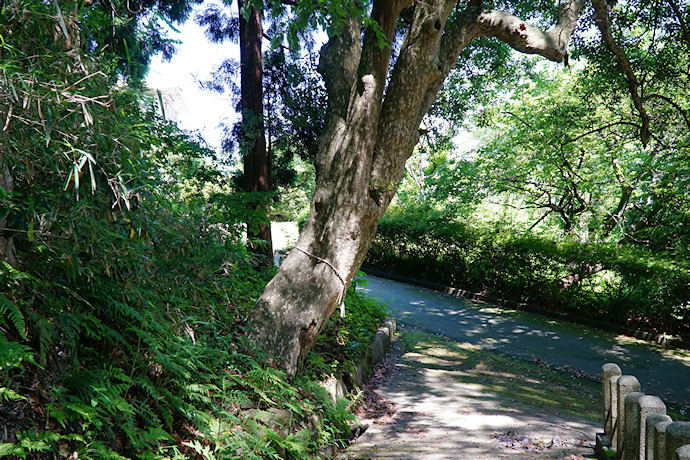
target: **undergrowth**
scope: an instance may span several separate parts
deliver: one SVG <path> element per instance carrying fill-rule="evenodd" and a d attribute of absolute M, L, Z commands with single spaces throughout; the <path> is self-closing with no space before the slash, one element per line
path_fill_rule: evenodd
<path fill-rule="evenodd" d="M 132 458 L 277 459 L 310 458 L 326 444 L 343 445 L 349 437 L 352 416 L 346 399 L 334 404 L 313 374 L 290 379 L 282 370 L 270 366 L 272 361 L 244 341 L 243 319 L 275 269 L 264 269 L 244 248 L 238 228 L 247 215 L 241 195 L 220 193 L 210 201 L 203 182 L 180 191 L 170 184 L 156 184 L 155 199 L 141 199 L 132 210 L 121 209 L 118 217 L 109 220 L 87 213 L 69 226 L 73 233 L 63 238 L 15 238 L 20 264 L 0 263 L 0 458 Z M 100 206 L 97 196 L 84 198 L 77 205 Z M 347 334 L 353 342 L 367 339 L 351 328 Z M 97 241 L 100 250 L 90 252 L 88 246 Z"/>
<path fill-rule="evenodd" d="M 690 305 L 687 294 L 690 288 L 690 267 L 685 260 L 665 254 L 654 253 L 638 248 L 564 240 L 557 241 L 530 234 L 517 234 L 509 230 L 481 228 L 429 209 L 414 210 L 389 214 L 380 222 L 375 239 L 365 261 L 369 266 L 402 275 L 585 317 L 599 319 L 613 323 L 687 338 L 690 334 Z"/>
<path fill-rule="evenodd" d="M 243 320 L 274 269 L 259 271 L 238 240 L 212 228 L 201 229 L 194 216 L 156 209 L 146 211 L 150 224 L 146 236 L 138 240 L 125 229 L 122 238 L 109 241 L 115 248 L 110 273 L 91 271 L 90 276 L 78 275 L 68 280 L 58 250 L 35 242 L 22 247 L 23 268 L 0 264 L 1 297 L 0 314 L 0 455 L 15 458 L 53 458 L 71 456 L 81 458 L 286 458 L 311 458 L 324 444 L 344 444 L 349 437 L 352 418 L 346 399 L 333 404 L 314 373 L 305 373 L 292 381 L 282 370 L 270 366 L 271 360 L 244 342 Z M 377 304 L 354 292 L 346 297 L 347 316 L 328 327 L 329 334 L 336 334 L 343 351 L 328 348 L 338 359 L 312 351 L 311 359 L 333 368 L 361 351 L 381 315 L 368 316 Z M 93 266 L 83 262 L 81 273 Z"/>
<path fill-rule="evenodd" d="M 307 356 L 301 370 L 302 375 L 306 375 L 316 379 L 322 379 L 332 375 L 340 375 L 353 370 L 354 366 L 366 358 L 371 343 L 379 327 L 388 313 L 386 305 L 381 303 L 357 290 L 356 286 L 367 282 L 356 278 L 354 283 L 349 289 L 344 299 L 344 304 L 340 314 L 336 311 L 327 322 L 317 339 L 311 352 Z"/>
<path fill-rule="evenodd" d="M 315 381 L 304 378 L 291 383 L 283 371 L 264 365 L 268 360 L 256 353 L 246 352 L 237 318 L 246 310 L 248 296 L 256 293 L 266 275 L 242 276 L 220 274 L 202 282 L 186 284 L 184 294 L 171 285 L 126 287 L 122 283 L 99 280 L 98 289 L 77 289 L 55 283 L 51 285 L 5 264 L 1 270 L 5 287 L 21 279 L 21 290 L 15 285 L 13 314 L 3 317 L 13 319 L 11 328 L 4 323 L 0 337 L 0 417 L 6 436 L 0 444 L 0 455 L 37 458 L 75 455 L 81 458 L 301 458 L 349 433 L 347 406 L 331 404 L 328 395 Z M 266 414 L 279 414 L 275 421 L 266 418 Z"/>

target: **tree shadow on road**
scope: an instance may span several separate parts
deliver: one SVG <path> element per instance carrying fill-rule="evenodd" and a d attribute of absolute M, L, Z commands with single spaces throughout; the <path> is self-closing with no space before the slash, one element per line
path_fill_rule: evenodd
<path fill-rule="evenodd" d="M 424 458 L 483 459 L 500 458 L 569 459 L 592 458 L 594 434 L 599 424 L 599 384 L 535 364 L 527 363 L 487 351 L 466 343 L 460 343 L 407 326 L 388 362 L 377 370 L 380 387 L 372 391 L 378 404 L 361 413 L 362 418 L 370 417 L 371 428 L 340 458 Z M 389 412 L 383 415 L 380 410 L 382 402 Z"/>

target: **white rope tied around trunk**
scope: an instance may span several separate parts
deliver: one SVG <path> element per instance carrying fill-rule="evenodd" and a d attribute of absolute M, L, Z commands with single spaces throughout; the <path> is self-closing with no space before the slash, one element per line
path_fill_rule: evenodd
<path fill-rule="evenodd" d="M 324 263 L 331 268 L 341 282 L 342 284 L 342 288 L 336 302 L 339 304 L 340 309 L 340 313 L 341 319 L 345 314 L 345 308 L 343 299 L 346 291 L 347 284 L 344 278 L 340 273 L 336 267 L 329 261 L 325 259 L 315 255 L 301 248 L 294 246 L 293 249 L 296 249 L 304 254 L 317 260 Z"/>

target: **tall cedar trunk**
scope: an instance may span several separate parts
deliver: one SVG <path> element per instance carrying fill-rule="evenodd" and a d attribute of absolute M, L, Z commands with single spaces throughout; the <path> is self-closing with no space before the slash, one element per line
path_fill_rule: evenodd
<path fill-rule="evenodd" d="M 250 338 L 272 356 L 279 365 L 291 374 L 295 373 L 301 357 L 310 349 L 323 326 L 335 309 L 360 266 L 371 244 L 379 221 L 393 197 L 404 170 L 404 165 L 418 141 L 420 123 L 462 50 L 477 36 L 495 36 L 522 52 L 539 54 L 560 63 L 566 57 L 568 40 L 574 29 L 582 4 L 581 0 L 570 0 L 560 9 L 558 24 L 548 31 L 533 28 L 508 13 L 481 9 L 480 2 L 473 2 L 454 13 L 455 1 L 375 0 L 371 14 L 385 37 L 392 38 L 399 15 L 403 9 L 414 6 L 413 17 L 390 76 L 391 46 L 379 47 L 377 34 L 369 28 L 361 38 L 359 18 L 353 18 L 322 48 L 319 68 L 328 92 L 327 125 L 316 161 L 316 187 L 308 218 L 296 244 L 264 291 L 249 316 Z"/>
<path fill-rule="evenodd" d="M 241 141 L 244 157 L 244 189 L 248 192 L 268 192 L 272 191 L 271 164 L 267 151 L 264 131 L 263 108 L 263 92 L 262 81 L 263 71 L 261 46 L 263 35 L 261 17 L 261 12 L 252 6 L 248 19 L 241 14 L 239 19 L 240 27 L 240 51 L 241 99 L 243 135 Z M 247 236 L 250 243 L 250 249 L 253 253 L 265 256 L 264 262 L 268 265 L 273 264 L 273 253 L 270 223 L 263 223 L 257 226 L 247 224 Z M 249 203 L 257 210 L 262 206 L 267 217 L 270 211 L 268 204 L 259 205 L 255 203 Z M 239 0 L 239 7 L 242 8 L 243 2 Z"/>

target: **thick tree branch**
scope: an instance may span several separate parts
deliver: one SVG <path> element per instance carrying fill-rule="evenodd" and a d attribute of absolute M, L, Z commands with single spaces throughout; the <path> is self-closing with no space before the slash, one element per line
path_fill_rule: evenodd
<path fill-rule="evenodd" d="M 437 64 L 438 72 L 433 80 L 428 84 L 418 112 L 416 117 L 420 120 L 425 116 L 435 99 L 446 78 L 456 64 L 460 54 L 477 35 L 478 30 L 477 19 L 482 10 L 480 1 L 470 1 L 468 6 L 448 20 L 445 25 L 438 50 Z"/>
<path fill-rule="evenodd" d="M 481 29 L 480 36 L 493 36 L 504 42 L 518 51 L 529 54 L 537 54 L 556 62 L 567 62 L 568 50 L 568 44 L 577 24 L 580 13 L 584 5 L 584 0 L 571 0 L 563 3 L 559 9 L 557 23 L 549 30 L 545 31 L 529 25 L 522 20 L 506 12 L 494 10 L 484 10 L 477 19 Z"/>
<path fill-rule="evenodd" d="M 655 99 L 660 99 L 664 101 L 670 105 L 680 113 L 689 129 L 690 129 L 690 117 L 686 111 L 677 103 L 670 98 L 670 97 L 658 94 L 651 94 L 644 97 L 644 100 Z"/>
<path fill-rule="evenodd" d="M 674 0 L 667 0 L 667 2 L 671 7 L 675 15 L 679 22 L 680 27 L 684 38 L 690 44 L 690 32 L 681 12 L 677 4 Z"/>
<path fill-rule="evenodd" d="M 609 17 L 609 7 L 605 0 L 593 0 L 593 4 L 595 13 L 595 21 L 602 35 L 602 38 L 606 47 L 616 58 L 627 80 L 630 94 L 634 105 L 640 116 L 641 120 L 640 137 L 644 147 L 648 144 L 650 137 L 650 118 L 643 104 L 643 100 L 640 94 L 640 84 L 632 68 L 632 66 L 626 54 L 622 48 L 618 46 L 613 37 Z"/>
<path fill-rule="evenodd" d="M 412 152 L 419 138 L 418 128 L 422 118 L 427 110 L 423 108 L 426 102 L 425 97 L 432 82 L 445 79 L 444 68 L 438 58 L 441 38 L 446 22 L 455 4 L 455 0 L 428 0 L 424 4 L 418 3 L 414 9 L 414 15 L 392 72 L 381 111 L 371 179 L 373 186 L 386 190 L 379 203 L 382 210 L 386 208 L 395 191 L 395 185 L 402 175 L 404 163 Z"/>
<path fill-rule="evenodd" d="M 326 118 L 330 120 L 335 118 L 342 119 L 346 116 L 351 90 L 357 77 L 357 71 L 361 56 L 360 33 L 360 25 L 357 18 L 351 18 L 343 26 L 340 33 L 330 38 L 321 50 L 318 69 L 324 80 L 328 96 L 328 111 Z"/>
<path fill-rule="evenodd" d="M 599 133 L 615 126 L 621 125 L 632 126 L 639 129 L 641 125 L 634 123 L 623 121 L 619 121 L 607 124 L 598 128 L 593 129 L 583 133 L 573 138 L 563 141 L 561 145 L 565 145 L 569 143 L 577 142 L 579 140 L 592 134 Z"/>
<path fill-rule="evenodd" d="M 392 50 L 392 44 L 399 15 L 403 9 L 407 8 L 413 4 L 413 0 L 398 0 L 392 1 L 376 0 L 372 8 L 371 17 L 380 27 L 379 32 L 371 27 L 366 29 L 363 40 L 362 57 L 359 72 L 360 77 L 371 74 L 378 83 L 377 94 L 382 97 L 389 68 Z M 387 44 L 382 48 L 379 44 L 380 35 L 384 36 Z"/>

